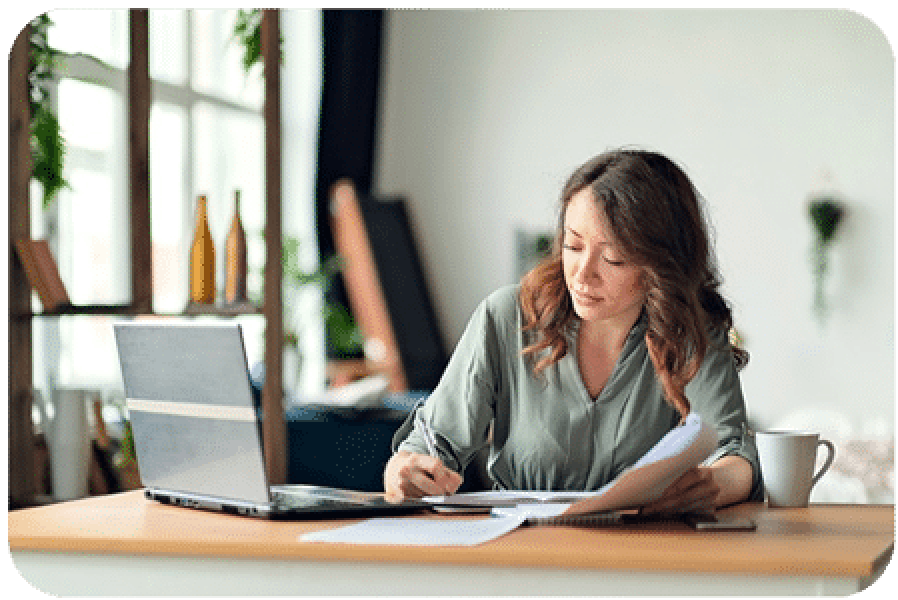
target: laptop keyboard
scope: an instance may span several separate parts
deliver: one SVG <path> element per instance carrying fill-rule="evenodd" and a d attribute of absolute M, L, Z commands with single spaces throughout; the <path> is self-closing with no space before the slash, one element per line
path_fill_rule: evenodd
<path fill-rule="evenodd" d="M 294 509 L 311 507 L 322 508 L 347 508 L 363 506 L 376 506 L 386 504 L 382 494 L 355 491 L 324 487 L 300 485 L 275 486 L 270 490 L 272 501 L 284 508 Z"/>
<path fill-rule="evenodd" d="M 360 503 L 302 494 L 292 494 L 288 492 L 274 492 L 271 497 L 279 507 L 289 509 L 312 508 L 337 508 L 357 506 Z"/>

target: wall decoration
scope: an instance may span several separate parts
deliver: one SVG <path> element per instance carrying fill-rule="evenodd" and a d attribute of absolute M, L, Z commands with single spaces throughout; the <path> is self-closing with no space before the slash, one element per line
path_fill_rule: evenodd
<path fill-rule="evenodd" d="M 814 239 L 811 254 L 812 275 L 814 280 L 814 290 L 813 305 L 814 313 L 821 322 L 825 321 L 828 311 L 824 286 L 824 282 L 829 266 L 829 249 L 837 233 L 840 224 L 846 212 L 846 207 L 833 195 L 827 194 L 813 197 L 808 205 L 808 211 L 814 231 Z"/>
<path fill-rule="evenodd" d="M 515 234 L 515 280 L 519 280 L 551 253 L 554 236 L 554 231 L 531 231 L 516 227 Z"/>

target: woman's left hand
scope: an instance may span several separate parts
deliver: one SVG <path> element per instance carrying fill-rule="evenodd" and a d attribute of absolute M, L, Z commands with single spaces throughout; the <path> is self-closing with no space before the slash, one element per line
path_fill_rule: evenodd
<path fill-rule="evenodd" d="M 668 487 L 659 499 L 643 507 L 641 512 L 646 514 L 668 512 L 710 512 L 716 508 L 721 489 L 715 478 L 713 468 L 704 466 L 698 466 L 689 470 Z"/>

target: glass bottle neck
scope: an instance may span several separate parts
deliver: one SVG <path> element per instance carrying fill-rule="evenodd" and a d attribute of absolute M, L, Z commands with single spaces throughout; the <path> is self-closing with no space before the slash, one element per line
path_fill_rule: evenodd
<path fill-rule="evenodd" d="M 198 222 L 206 220 L 207 216 L 207 201 L 205 196 L 200 196 L 197 200 L 196 210 L 196 214 Z"/>

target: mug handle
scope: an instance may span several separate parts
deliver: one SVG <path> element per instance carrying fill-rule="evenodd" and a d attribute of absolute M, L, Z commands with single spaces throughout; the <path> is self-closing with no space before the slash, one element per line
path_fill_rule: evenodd
<path fill-rule="evenodd" d="M 834 459 L 835 451 L 834 445 L 830 440 L 820 439 L 817 443 L 818 448 L 821 444 L 826 447 L 828 451 L 828 455 L 823 465 L 820 469 L 814 476 L 811 482 L 811 486 L 815 485 L 830 467 Z"/>

